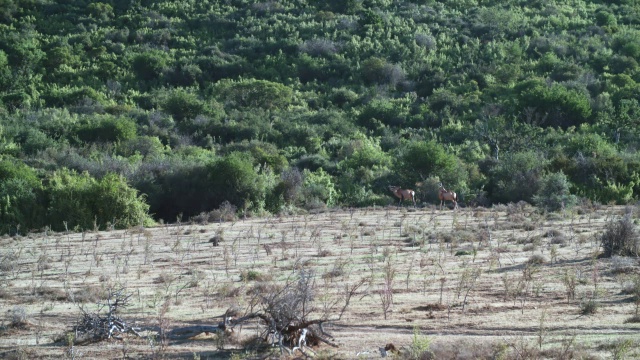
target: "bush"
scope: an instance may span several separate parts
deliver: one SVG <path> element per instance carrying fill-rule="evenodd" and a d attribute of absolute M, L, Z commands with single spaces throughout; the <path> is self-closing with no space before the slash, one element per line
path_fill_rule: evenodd
<path fill-rule="evenodd" d="M 53 173 L 48 180 L 46 190 L 49 202 L 47 221 L 55 231 L 78 228 L 83 229 L 92 229 L 96 227 L 106 229 L 108 224 L 117 228 L 127 228 L 141 224 L 149 225 L 153 222 L 148 214 L 149 207 L 146 203 L 144 196 L 139 195 L 137 191 L 129 186 L 123 177 L 115 174 L 108 174 L 100 180 L 90 177 L 88 173 L 78 174 L 74 171 L 63 170 Z"/>
<path fill-rule="evenodd" d="M 153 50 L 135 56 L 132 61 L 132 68 L 139 79 L 145 81 L 151 81 L 159 79 L 163 72 L 167 70 L 169 61 L 169 56 L 166 52 L 158 50 Z"/>
<path fill-rule="evenodd" d="M 302 193 L 305 202 L 304 205 L 308 208 L 323 206 L 333 206 L 337 203 L 339 196 L 334 184 L 332 177 L 321 168 L 313 172 L 305 169 L 303 172 L 304 177 Z"/>
<path fill-rule="evenodd" d="M 248 208 L 252 210 L 263 210 L 266 194 L 266 185 L 263 176 L 254 169 L 253 158 L 249 153 L 234 152 L 215 162 L 207 167 L 209 184 L 214 198 L 213 200 L 216 206 L 226 201 L 241 208 Z"/>
<path fill-rule="evenodd" d="M 533 152 L 518 152 L 502 157 L 495 167 L 490 170 L 490 196 L 494 202 L 504 203 L 524 201 L 531 203 L 533 197 L 538 191 L 540 178 L 547 162 L 540 154 Z"/>
<path fill-rule="evenodd" d="M 600 239 L 604 252 L 603 256 L 608 257 L 612 257 L 613 255 L 628 256 L 638 256 L 640 249 L 640 243 L 636 229 L 631 219 L 628 215 L 617 221 L 610 221 L 607 225 L 604 233 L 602 234 Z"/>
<path fill-rule="evenodd" d="M 556 84 L 549 87 L 545 85 L 534 85 L 530 83 L 523 83 L 517 87 L 523 90 L 519 95 L 519 103 L 522 109 L 531 108 L 544 119 L 541 125 L 546 126 L 558 126 L 563 128 L 567 128 L 571 126 L 577 126 L 586 122 L 590 119 L 592 113 L 588 93 L 572 89 L 566 88 L 565 86 Z"/>
<path fill-rule="evenodd" d="M 117 118 L 112 116 L 107 116 L 105 117 L 96 117 L 95 119 L 91 119 L 89 123 L 80 126 L 76 133 L 77 137 L 81 140 L 87 142 L 114 142 L 130 140 L 136 137 L 137 127 L 135 122 L 130 119 L 121 117 Z"/>
<path fill-rule="evenodd" d="M 468 174 L 461 165 L 461 162 L 455 155 L 448 153 L 442 145 L 434 141 L 416 142 L 409 144 L 406 148 L 401 150 L 398 161 L 395 162 L 396 166 L 396 172 L 399 177 L 400 182 L 406 184 L 413 184 L 431 177 L 436 177 L 449 189 L 460 192 L 459 187 L 466 183 L 468 179 Z"/>
<path fill-rule="evenodd" d="M 536 205 L 547 211 L 557 211 L 566 208 L 573 207 L 577 202 L 577 197 L 569 192 L 570 184 L 567 177 L 564 173 L 560 172 L 558 173 L 553 173 L 546 176 L 541 180 L 539 189 L 533 197 L 533 200 Z"/>
<path fill-rule="evenodd" d="M 600 306 L 598 302 L 593 299 L 589 299 L 589 300 L 582 301 L 580 304 L 580 313 L 583 315 L 590 315 L 595 314 L 598 310 Z"/>
<path fill-rule="evenodd" d="M 189 119 L 194 119 L 198 115 L 205 113 L 205 104 L 195 94 L 188 92 L 183 89 L 179 89 L 171 92 L 161 104 L 161 107 L 163 111 L 173 116 L 174 119 L 179 123 Z"/>
<path fill-rule="evenodd" d="M 21 228 L 25 231 L 42 226 L 44 222 L 45 207 L 42 195 L 42 185 L 34 170 L 22 163 L 9 160 L 0 161 L 0 232 L 13 234 Z"/>

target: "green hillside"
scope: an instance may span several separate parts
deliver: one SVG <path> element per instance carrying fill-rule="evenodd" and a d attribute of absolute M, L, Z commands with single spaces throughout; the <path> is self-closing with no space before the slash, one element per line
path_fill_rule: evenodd
<path fill-rule="evenodd" d="M 47 226 L 52 229 L 126 227 L 161 219 L 171 222 L 196 216 L 216 216 L 229 210 L 248 215 L 308 210 L 331 206 L 363 206 L 392 203 L 388 185 L 416 188 L 422 202 L 437 203 L 438 182 L 458 192 L 466 205 L 527 201 L 552 212 L 580 201 L 622 204 L 637 200 L 640 189 L 640 103 L 640 1 L 501 1 L 281 0 L 277 1 L 213 0 L 156 1 L 137 0 L 91 1 L 0 0 L 0 222 L 3 232 L 22 232 Z"/>

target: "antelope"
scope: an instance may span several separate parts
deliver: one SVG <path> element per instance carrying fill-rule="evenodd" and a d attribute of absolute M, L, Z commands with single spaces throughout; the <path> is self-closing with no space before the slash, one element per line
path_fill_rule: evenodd
<path fill-rule="evenodd" d="M 414 191 L 410 189 L 401 189 L 400 187 L 394 186 L 389 186 L 389 190 L 397 197 L 400 199 L 398 205 L 401 205 L 404 200 L 412 200 L 414 207 L 416 204 L 415 195 L 415 191 Z"/>
<path fill-rule="evenodd" d="M 458 208 L 457 204 L 458 198 L 457 194 L 453 191 L 449 191 L 444 188 L 442 183 L 440 183 L 439 186 L 439 191 L 438 196 L 441 201 L 441 204 L 440 209 L 442 210 L 445 201 L 452 201 L 454 205 L 454 210 Z"/>

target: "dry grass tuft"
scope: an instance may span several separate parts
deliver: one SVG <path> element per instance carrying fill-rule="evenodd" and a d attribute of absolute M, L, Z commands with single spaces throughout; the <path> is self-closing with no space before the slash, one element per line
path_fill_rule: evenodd
<path fill-rule="evenodd" d="M 75 302 L 88 303 L 95 303 L 102 299 L 106 298 L 108 294 L 104 287 L 100 286 L 91 285 L 87 284 L 82 288 L 74 292 L 73 295 Z"/>

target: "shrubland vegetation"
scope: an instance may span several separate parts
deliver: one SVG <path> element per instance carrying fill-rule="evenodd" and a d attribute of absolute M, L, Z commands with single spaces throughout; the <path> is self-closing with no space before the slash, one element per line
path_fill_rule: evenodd
<path fill-rule="evenodd" d="M 635 1 L 454 1 L 410 0 L 156 1 L 76 1 L 6 0 L 0 2 L 0 231 L 14 233 L 37 229 L 102 229 L 186 218 L 217 210 L 224 202 L 245 215 L 285 212 L 329 206 L 365 206 L 392 202 L 387 185 L 411 187 L 420 180 L 419 199 L 433 202 L 438 181 L 460 194 L 464 203 L 489 204 L 527 201 L 550 211 L 573 205 L 579 197 L 598 202 L 624 204 L 636 199 L 640 185 L 639 125 L 640 117 L 640 5 Z"/>

